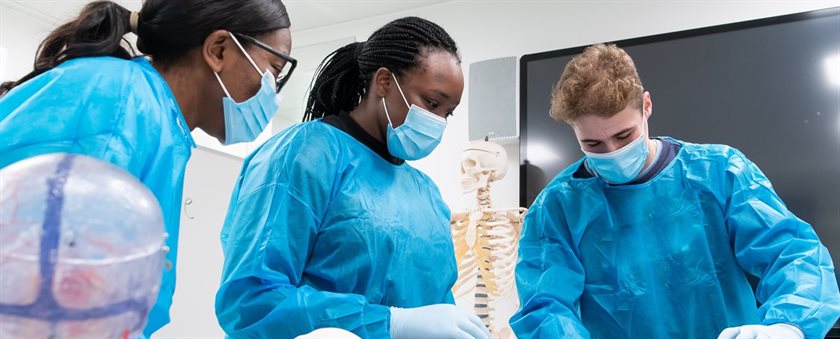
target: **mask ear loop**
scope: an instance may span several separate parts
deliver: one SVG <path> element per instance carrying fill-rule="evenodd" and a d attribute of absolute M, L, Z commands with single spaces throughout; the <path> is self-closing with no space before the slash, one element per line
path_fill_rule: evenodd
<path fill-rule="evenodd" d="M 382 101 L 384 109 L 385 109 L 386 117 L 388 120 L 389 124 L 393 129 L 393 124 L 390 118 L 386 103 L 384 97 L 382 97 Z M 394 73 L 389 70 L 390 74 L 391 72 L 392 77 L 397 85 L 399 92 L 400 90 L 401 95 L 408 106 L 406 99 L 405 101 L 405 96 L 404 96 L 394 75 Z"/>
<path fill-rule="evenodd" d="M 394 80 L 400 93 L 406 104 L 406 106 L 410 108 L 410 106 L 402 90 L 401 91 L 401 87 L 395 76 L 393 72 L 391 72 L 392 77 Z"/>
<path fill-rule="evenodd" d="M 258 67 L 254 61 L 246 51 L 238 40 L 232 32 L 228 32 L 232 39 L 246 57 L 247 59 L 252 65 L 260 76 L 264 74 L 260 72 Z M 232 97 L 226 87 L 221 80 L 219 74 L 214 71 L 214 74 L 221 86 L 226 96 L 232 98 Z"/>
<path fill-rule="evenodd" d="M 388 109 L 387 110 L 387 105 L 385 102 L 384 97 L 382 97 L 382 101 L 384 109 L 385 109 L 386 117 L 388 120 L 389 124 L 393 129 L 393 125 L 389 116 Z"/>
<path fill-rule="evenodd" d="M 221 80 L 218 74 L 219 73 L 213 72 L 215 76 L 220 84 L 224 92 L 227 97 L 232 98 L 225 86 Z"/>
<path fill-rule="evenodd" d="M 645 104 L 644 95 L 644 91 L 642 94 L 642 115 L 644 122 L 644 131 L 648 139 L 650 138 L 649 127 L 648 122 L 649 118 L 647 116 L 646 111 L 644 106 Z"/>
<path fill-rule="evenodd" d="M 229 34 L 232 38 L 235 43 L 240 49 L 255 69 L 260 76 L 264 75 L 263 74 L 259 69 L 259 68 L 251 57 L 245 50 L 241 44 L 232 32 L 228 32 Z"/>
<path fill-rule="evenodd" d="M 440 123 L 446 125 L 446 119 L 439 116 L 433 114 L 423 109 L 418 112 L 423 116 L 433 119 L 435 122 Z M 409 104 L 402 90 L 400 85 L 393 72 L 390 72 L 404 101 L 409 109 L 410 110 L 412 105 Z"/>

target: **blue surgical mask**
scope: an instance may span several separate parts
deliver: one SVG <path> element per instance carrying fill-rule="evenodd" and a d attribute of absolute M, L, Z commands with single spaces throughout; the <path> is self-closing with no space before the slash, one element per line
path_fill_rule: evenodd
<path fill-rule="evenodd" d="M 261 87 L 254 96 L 238 104 L 233 100 L 218 74 L 214 72 L 226 96 L 222 99 L 225 119 L 225 145 L 229 145 L 242 142 L 252 142 L 262 132 L 279 108 L 279 98 L 276 92 L 275 77 L 270 71 L 260 72 L 259 68 L 234 35 L 230 33 L 232 39 L 243 52 L 254 68 L 261 77 Z"/>
<path fill-rule="evenodd" d="M 436 147 L 440 142 L 447 124 L 445 119 L 418 106 L 413 104 L 409 104 L 396 79 L 392 72 L 392 74 L 398 89 L 406 104 L 409 108 L 404 123 L 395 129 L 393 127 L 384 98 L 382 100 L 386 115 L 389 122 L 387 133 L 387 146 L 390 154 L 396 157 L 407 160 L 417 160 L 428 156 Z"/>
<path fill-rule="evenodd" d="M 620 149 L 609 153 L 593 153 L 583 150 L 587 158 L 587 165 L 591 170 L 595 171 L 597 175 L 612 184 L 624 184 L 630 182 L 636 178 L 642 170 L 648 156 L 649 152 L 646 141 L 647 138 L 645 133 L 641 133 L 638 138 Z"/>

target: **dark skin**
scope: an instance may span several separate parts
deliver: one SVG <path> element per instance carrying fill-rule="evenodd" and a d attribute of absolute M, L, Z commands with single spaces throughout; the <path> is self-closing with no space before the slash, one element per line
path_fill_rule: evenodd
<path fill-rule="evenodd" d="M 226 30 L 218 30 L 208 35 L 202 46 L 189 52 L 180 60 L 167 64 L 153 63 L 153 65 L 164 78 L 172 91 L 190 129 L 200 128 L 223 143 L 225 137 L 224 118 L 222 98 L 226 96 L 213 72 L 217 72 L 235 102 L 242 102 L 254 96 L 260 88 L 262 75 L 256 71 L 245 55 Z M 276 77 L 285 64 L 284 60 L 259 47 L 239 41 L 263 73 L 267 69 Z M 289 28 L 284 28 L 254 37 L 276 50 L 288 55 L 291 49 L 291 37 Z"/>
<path fill-rule="evenodd" d="M 458 58 L 447 51 L 431 50 L 423 53 L 420 63 L 415 67 L 395 75 L 409 105 L 414 104 L 431 112 L 443 118 L 447 118 L 460 102 L 464 87 L 464 78 Z M 383 97 L 394 128 L 402 125 L 408 112 L 408 108 L 395 83 L 391 72 L 385 67 L 378 69 L 373 75 L 367 94 L 350 114 L 351 118 L 357 123 L 369 134 L 379 141 L 385 143 L 388 123 L 382 101 Z"/>

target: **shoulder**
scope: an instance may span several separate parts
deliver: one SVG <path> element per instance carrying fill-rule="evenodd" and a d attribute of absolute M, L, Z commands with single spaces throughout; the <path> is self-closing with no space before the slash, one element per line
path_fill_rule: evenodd
<path fill-rule="evenodd" d="M 690 169 L 704 169 L 708 170 L 715 169 L 719 171 L 739 172 L 756 166 L 747 157 L 743 152 L 736 148 L 725 144 L 698 144 L 686 142 L 679 142 L 682 144 L 681 157 L 685 163 L 686 167 Z"/>
<path fill-rule="evenodd" d="M 319 121 L 311 121 L 294 125 L 275 135 L 268 140 L 244 160 L 242 176 L 244 180 L 243 184 L 255 189 L 261 186 L 283 182 L 287 184 L 301 184 L 319 177 L 335 175 L 343 162 L 346 155 L 342 151 L 341 141 L 334 127 Z"/>
<path fill-rule="evenodd" d="M 686 178 L 695 186 L 714 192 L 728 192 L 737 187 L 756 187 L 761 186 L 769 188 L 773 186 L 757 166 L 743 152 L 732 146 L 720 144 L 697 144 L 684 142 L 681 152 L 678 156 L 685 170 Z"/>
<path fill-rule="evenodd" d="M 334 157 L 341 151 L 341 141 L 336 128 L 319 121 L 311 121 L 294 125 L 273 136 L 257 149 L 249 158 L 253 161 L 260 161 L 266 157 L 275 159 L 292 157 L 296 162 L 315 165 L 326 165 L 318 162 Z"/>
<path fill-rule="evenodd" d="M 737 149 L 731 146 L 723 144 L 702 144 L 680 141 L 676 141 L 681 144 L 687 158 L 692 159 L 700 160 L 704 159 L 713 160 L 728 159 L 734 157 L 743 156 L 743 154 Z"/>
<path fill-rule="evenodd" d="M 533 206 L 541 206 L 545 204 L 551 204 L 565 197 L 572 191 L 583 190 L 591 188 L 593 184 L 599 182 L 594 178 L 575 178 L 574 174 L 583 164 L 585 158 L 582 158 L 567 167 L 553 178 L 540 193 L 534 201 Z"/>
<path fill-rule="evenodd" d="M 67 86 L 78 82 L 81 86 L 76 88 L 78 94 L 93 96 L 124 95 L 131 92 L 131 88 L 146 82 L 146 78 L 143 74 L 143 69 L 137 62 L 113 57 L 84 57 L 70 60 L 43 74 L 39 78 L 43 76 L 47 81 L 60 80 L 60 84 Z"/>
<path fill-rule="evenodd" d="M 163 116 L 170 111 L 162 102 L 170 102 L 169 98 L 160 98 L 154 95 L 151 84 L 145 75 L 142 66 L 133 60 L 127 60 L 111 57 L 88 57 L 70 60 L 16 87 L 0 99 L 0 122 L 22 127 L 26 124 L 46 129 L 43 133 L 58 137 L 74 133 L 88 135 L 107 133 L 118 133 L 125 129 L 141 128 L 146 132 L 154 134 L 160 128 L 145 128 L 148 124 L 160 125 Z"/>

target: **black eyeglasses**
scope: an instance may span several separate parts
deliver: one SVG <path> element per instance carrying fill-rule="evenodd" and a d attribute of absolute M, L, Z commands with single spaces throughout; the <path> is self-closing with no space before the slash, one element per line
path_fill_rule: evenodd
<path fill-rule="evenodd" d="M 279 93 L 282 87 L 287 83 L 297 64 L 297 60 L 286 54 L 276 50 L 264 43 L 250 36 L 238 33 L 231 33 L 236 37 L 247 41 L 282 59 L 286 62 L 282 69 L 278 74 L 276 80 L 276 92 Z"/>

